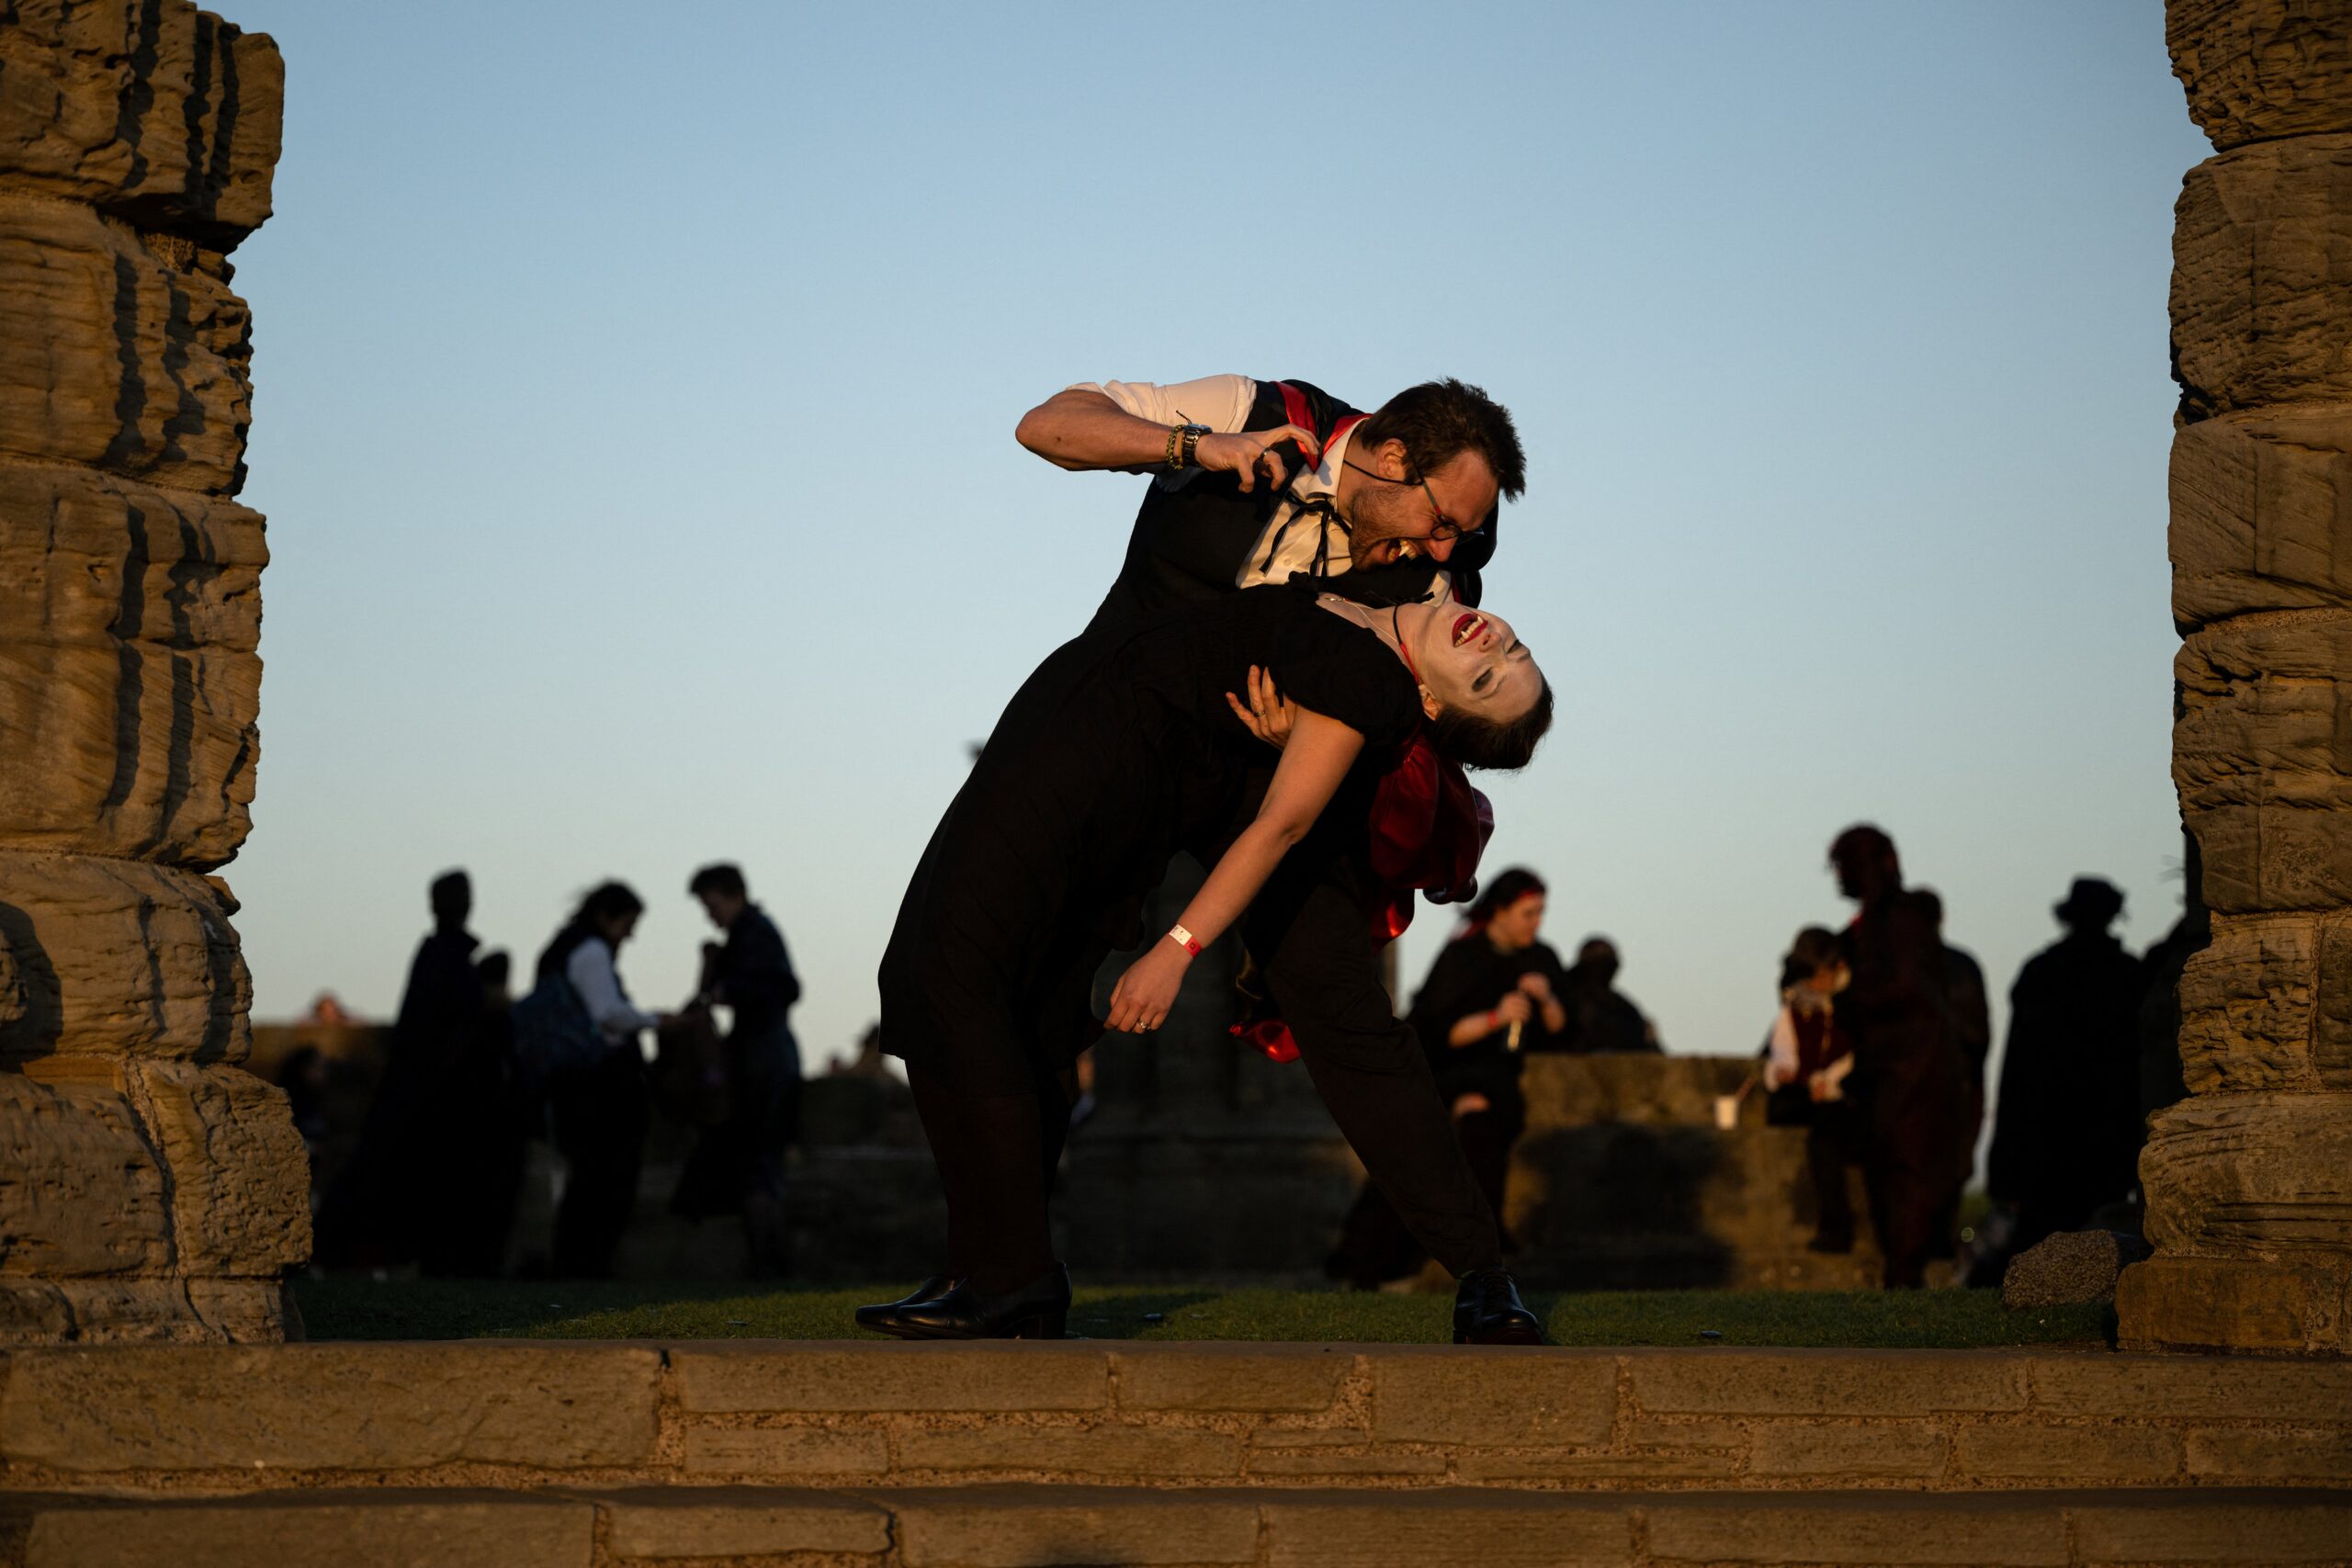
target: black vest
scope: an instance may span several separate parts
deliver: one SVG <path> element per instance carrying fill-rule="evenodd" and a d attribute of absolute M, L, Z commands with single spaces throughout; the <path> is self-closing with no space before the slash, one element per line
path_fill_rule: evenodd
<path fill-rule="evenodd" d="M 1198 472 L 1179 488 L 1150 485 L 1136 520 L 1124 563 L 1096 616 L 1097 622 L 1233 592 L 1238 576 L 1288 491 L 1263 483 L 1244 493 L 1235 474 Z M 1326 445 L 1340 419 L 1359 411 L 1305 381 L 1278 382 L 1261 378 L 1245 430 L 1272 429 L 1294 423 L 1309 425 Z M 1341 570 L 1330 578 L 1329 590 L 1374 605 L 1397 604 L 1424 598 L 1439 567 L 1425 558 L 1362 570 Z M 1479 571 L 1493 556 L 1496 521 L 1459 539 L 1445 570 L 1452 573 L 1456 599 L 1474 607 L 1480 599 Z M 1294 441 L 1275 447 L 1294 477 L 1305 461 L 1303 450 Z M 1302 405 L 1306 419 L 1293 419 L 1292 400 Z"/>

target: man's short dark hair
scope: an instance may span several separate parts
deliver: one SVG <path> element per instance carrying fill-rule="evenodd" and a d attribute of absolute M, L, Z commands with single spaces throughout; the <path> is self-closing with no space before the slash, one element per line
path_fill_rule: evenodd
<path fill-rule="evenodd" d="M 1857 824 L 1840 832 L 1833 841 L 1829 851 L 1829 858 L 1833 864 L 1844 865 L 1849 861 L 1866 863 L 1883 861 L 1891 863 L 1897 863 L 1897 852 L 1893 840 L 1883 830 L 1871 824 Z"/>
<path fill-rule="evenodd" d="M 469 877 L 463 869 L 447 872 L 434 879 L 429 889 L 429 905 L 436 919 L 443 920 L 461 919 L 470 911 L 471 893 Z"/>
<path fill-rule="evenodd" d="M 1478 388 L 1452 378 L 1415 385 L 1395 395 L 1359 426 L 1358 435 L 1374 446 L 1393 439 L 1402 442 L 1415 472 L 1424 478 L 1466 450 L 1479 453 L 1491 469 L 1502 496 L 1515 501 L 1524 492 L 1525 457 L 1510 412 Z"/>
<path fill-rule="evenodd" d="M 747 898 L 747 886 L 741 872 L 738 866 L 730 863 L 718 863 L 705 866 L 695 873 L 689 884 L 689 894 L 696 897 L 710 893 L 739 899 Z"/>

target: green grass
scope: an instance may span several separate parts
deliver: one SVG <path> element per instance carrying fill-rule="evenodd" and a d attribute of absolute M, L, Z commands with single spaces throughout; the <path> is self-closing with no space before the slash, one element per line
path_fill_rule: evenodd
<path fill-rule="evenodd" d="M 905 1287 L 752 1290 L 725 1284 L 391 1280 L 335 1277 L 298 1280 L 294 1290 L 311 1338 L 357 1340 L 476 1337 L 699 1339 L 740 1337 L 873 1339 L 852 1327 L 851 1309 Z M 1530 1294 L 1555 1343 L 1595 1347 L 1699 1345 L 1938 1348 L 2108 1342 L 2109 1310 L 2098 1305 L 2010 1313 L 1991 1292 L 1943 1290 L 1905 1292 L 1679 1292 Z M 1450 1297 L 1313 1291 L 1162 1287 L 1081 1289 L 1072 1314 L 1072 1332 L 1102 1339 L 1441 1342 L 1449 1337 Z"/>

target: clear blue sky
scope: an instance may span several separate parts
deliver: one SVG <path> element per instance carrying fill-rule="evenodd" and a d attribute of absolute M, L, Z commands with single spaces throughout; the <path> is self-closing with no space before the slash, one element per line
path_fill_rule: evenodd
<path fill-rule="evenodd" d="M 250 502 L 271 517 L 256 832 L 230 869 L 263 1017 L 295 1014 L 322 987 L 375 1015 L 391 1009 L 440 869 L 473 871 L 482 935 L 528 962 L 580 890 L 619 874 L 652 905 L 622 968 L 642 1003 L 673 1005 L 707 931 L 683 883 L 703 860 L 738 858 L 786 932 L 808 990 L 797 1022 L 812 1060 L 846 1046 L 875 1011 L 872 972 L 908 871 L 993 716 L 1038 658 L 1081 626 L 1115 569 L 1142 480 L 1053 470 L 1012 442 L 1018 414 L 1069 381 L 1242 373 L 1309 378 L 1364 405 L 1432 374 L 1478 381 L 1515 410 L 1531 467 L 1489 592 L 1551 671 L 1561 722 L 1534 768 L 1494 786 L 1501 824 L 1488 867 L 1526 862 L 1552 881 L 1555 943 L 1606 931 L 1625 952 L 1624 982 L 1679 1050 L 1751 1051 L 1769 1021 L 1778 954 L 1802 923 L 1843 920 L 1823 850 L 1849 821 L 1883 823 L 2003 992 L 2075 874 L 2105 874 L 2128 890 L 2132 943 L 2160 936 L 2178 909 L 2165 539 L 2167 239 L 2180 174 L 2207 151 L 2184 115 L 2153 3 L 1053 6 L 233 3 L 232 19 L 277 37 L 288 73 L 277 216 L 235 258 L 256 319 Z M 1405 952 L 1416 981 L 1448 924 L 1426 910 Z"/>

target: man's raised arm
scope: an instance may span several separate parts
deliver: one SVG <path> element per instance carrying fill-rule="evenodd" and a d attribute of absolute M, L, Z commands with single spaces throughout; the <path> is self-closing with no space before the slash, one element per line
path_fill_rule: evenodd
<path fill-rule="evenodd" d="M 1189 423 L 1204 426 L 1211 434 L 1200 437 L 1193 460 L 1202 469 L 1238 474 L 1241 490 L 1250 491 L 1261 472 L 1278 485 L 1287 478 L 1285 462 L 1268 449 L 1286 441 L 1297 441 L 1312 459 L 1320 459 L 1319 446 L 1312 433 L 1293 425 L 1244 433 L 1256 393 L 1256 383 L 1242 376 L 1218 376 L 1176 384 L 1125 383 L 1085 384 L 1064 389 L 1023 416 L 1014 434 L 1022 446 L 1065 470 L 1155 470 L 1166 464 L 1171 429 Z"/>

